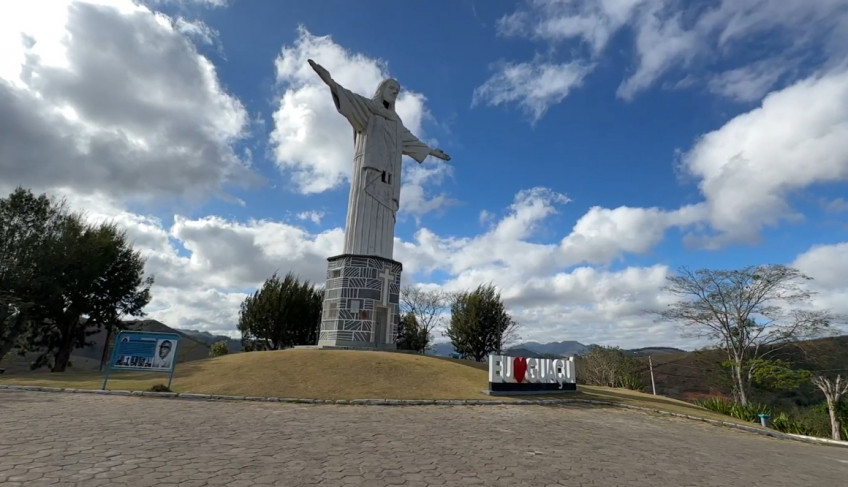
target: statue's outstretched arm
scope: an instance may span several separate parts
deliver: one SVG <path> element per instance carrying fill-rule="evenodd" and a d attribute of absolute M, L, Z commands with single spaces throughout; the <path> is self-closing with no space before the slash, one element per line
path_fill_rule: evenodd
<path fill-rule="evenodd" d="M 441 149 L 436 148 L 431 150 L 429 154 L 435 157 L 442 159 L 446 161 L 450 161 L 452 159 L 451 158 L 448 154 L 444 153 Z"/>
<path fill-rule="evenodd" d="M 318 75 L 328 86 L 332 87 L 336 85 L 329 72 L 322 66 L 310 59 L 308 59 L 308 62 L 313 69 Z"/>

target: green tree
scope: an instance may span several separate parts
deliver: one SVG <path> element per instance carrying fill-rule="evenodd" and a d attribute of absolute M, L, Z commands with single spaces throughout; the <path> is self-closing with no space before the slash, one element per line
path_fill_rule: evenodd
<path fill-rule="evenodd" d="M 317 342 L 317 335 L 322 313 L 323 289 L 317 289 L 307 281 L 301 282 L 291 271 L 281 280 L 276 273 L 266 280 L 261 288 L 243 301 L 240 308 L 238 328 L 242 334 L 242 343 L 245 351 L 258 350 L 276 350 L 298 345 L 313 344 Z"/>
<path fill-rule="evenodd" d="M 134 250 L 128 241 L 125 233 L 112 224 L 91 225 L 82 221 L 82 216 L 68 213 L 61 204 L 51 203 L 48 209 L 44 209 L 45 195 L 36 198 L 27 191 L 18 190 L 10 196 L 10 200 L 21 199 L 29 201 L 48 217 L 47 234 L 36 241 L 37 245 L 32 251 L 33 267 L 24 266 L 24 270 L 12 279 L 13 287 L 4 287 L 7 294 L 15 294 L 20 302 L 25 302 L 26 326 L 17 336 L 22 352 L 30 351 L 39 353 L 31 367 L 49 366 L 54 373 L 66 371 L 72 350 L 91 344 L 85 338 L 105 327 L 117 327 L 121 315 L 143 316 L 142 308 L 149 302 L 153 277 L 144 278 L 144 261 L 139 252 Z M 41 231 L 46 225 L 18 216 L 18 221 L 26 221 L 34 227 L 30 232 Z M 32 276 L 28 283 L 15 287 L 13 282 L 19 282 L 28 275 Z"/>
<path fill-rule="evenodd" d="M 150 288 L 153 283 L 153 277 L 144 278 L 144 259 L 129 243 L 125 233 L 112 224 L 87 225 L 77 216 L 69 216 L 64 223 L 60 237 L 51 251 L 44 256 L 45 267 L 52 278 L 50 284 L 41 288 L 35 297 L 45 310 L 44 324 L 33 326 L 27 338 L 27 349 L 40 352 L 33 367 L 50 366 L 53 372 L 65 372 L 72 350 L 91 344 L 85 338 L 101 329 L 119 328 L 121 315 L 144 316 L 143 309 L 150 300 Z"/>
<path fill-rule="evenodd" d="M 228 354 L 229 353 L 228 346 L 226 341 L 220 341 L 213 344 L 210 348 L 209 357 L 216 357 Z"/>
<path fill-rule="evenodd" d="M 481 361 L 489 354 L 493 352 L 499 352 L 507 345 L 509 341 L 517 339 L 517 324 L 506 311 L 499 292 L 491 285 L 479 285 L 474 291 L 458 293 L 454 298 L 451 307 L 451 320 L 445 334 L 450 340 L 456 352 L 465 358 L 472 358 L 477 361 Z"/>
<path fill-rule="evenodd" d="M 798 389 L 802 384 L 806 383 L 812 379 L 812 374 L 809 370 L 799 369 L 787 361 L 780 359 L 770 359 L 758 358 L 750 361 L 746 366 L 747 369 L 752 370 L 752 385 L 760 389 L 773 392 L 782 391 L 790 391 Z M 726 362 L 722 365 L 732 366 L 729 362 Z"/>
<path fill-rule="evenodd" d="M 786 345 L 814 336 L 829 326 L 832 318 L 829 312 L 793 309 L 789 306 L 809 301 L 811 293 L 799 283 L 811 279 L 795 269 L 780 265 L 764 265 L 736 270 L 714 270 L 704 269 L 693 272 L 683 267 L 677 275 L 669 276 L 666 290 L 680 299 L 658 314 L 662 319 L 682 323 L 687 335 L 711 339 L 726 355 L 730 366 L 734 387 L 733 393 L 737 401 L 744 405 L 748 404 L 750 389 L 758 366 L 763 364 L 759 359 L 768 358 Z"/>
<path fill-rule="evenodd" d="M 397 347 L 400 350 L 406 350 L 415 351 L 422 354 L 427 348 L 429 341 L 429 333 L 423 327 L 419 325 L 415 315 L 411 313 L 408 313 L 403 315 L 400 321 L 398 330 Z"/>
<path fill-rule="evenodd" d="M 63 203 L 56 203 L 45 195 L 36 197 L 29 191 L 19 187 L 6 198 L 0 200 L 0 359 L 8 353 L 29 324 L 38 319 L 43 310 L 34 299 L 35 289 L 48 283 L 50 277 L 44 273 L 42 258 L 50 243 L 58 238 L 60 228 L 67 214 Z"/>

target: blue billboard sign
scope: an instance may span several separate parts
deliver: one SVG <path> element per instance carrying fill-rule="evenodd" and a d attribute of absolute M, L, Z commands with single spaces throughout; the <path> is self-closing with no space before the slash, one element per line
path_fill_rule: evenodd
<path fill-rule="evenodd" d="M 116 338 L 111 359 L 104 380 L 103 388 L 104 390 L 111 370 L 126 370 L 152 372 L 165 372 L 170 373 L 172 379 L 176 361 L 180 335 L 172 333 L 163 333 L 121 330 Z"/>

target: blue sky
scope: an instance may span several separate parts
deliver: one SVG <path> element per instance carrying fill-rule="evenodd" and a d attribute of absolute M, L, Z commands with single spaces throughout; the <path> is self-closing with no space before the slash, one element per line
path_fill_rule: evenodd
<path fill-rule="evenodd" d="M 397 109 L 412 132 L 453 157 L 448 164 L 432 158 L 421 165 L 406 159 L 394 257 L 405 264 L 405 283 L 460 291 L 489 281 L 497 285 L 528 341 L 574 340 L 630 347 L 654 345 L 701 346 L 670 323 L 657 323 L 641 311 L 668 305 L 663 280 L 679 266 L 725 268 L 771 263 L 794 264 L 813 278 L 814 306 L 848 314 L 848 64 L 848 1 L 756 0 L 685 2 L 672 0 L 355 2 L 285 2 L 257 0 L 109 1 L 6 2 L 0 8 L 0 107 L 7 116 L 0 138 L 0 189 L 7 193 L 17 184 L 64 197 L 93 219 L 121 222 L 148 259 L 147 271 L 157 277 L 148 314 L 172 326 L 234 334 L 239 302 L 273 272 L 292 270 L 315 283 L 323 280 L 326 258 L 341 251 L 352 151 L 350 128 L 333 107 L 329 93 L 304 61 L 313 57 L 343 85 L 369 97 L 382 77 L 395 76 L 403 87 Z"/>

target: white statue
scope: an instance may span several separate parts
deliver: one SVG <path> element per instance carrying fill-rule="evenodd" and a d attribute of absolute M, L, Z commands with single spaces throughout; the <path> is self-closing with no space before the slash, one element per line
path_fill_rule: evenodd
<path fill-rule="evenodd" d="M 349 91 L 333 80 L 327 70 L 310 59 L 309 64 L 329 87 L 337 110 L 346 117 L 353 128 L 355 149 L 353 174 L 347 211 L 344 254 L 373 255 L 392 260 L 394 229 L 399 203 L 401 183 L 401 155 L 406 154 L 420 163 L 429 155 L 448 161 L 450 157 L 439 149 L 432 149 L 417 138 L 405 127 L 395 110 L 395 102 L 400 90 L 400 84 L 395 79 L 387 79 L 380 83 L 373 97 L 369 99 Z"/>

